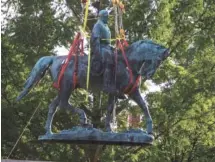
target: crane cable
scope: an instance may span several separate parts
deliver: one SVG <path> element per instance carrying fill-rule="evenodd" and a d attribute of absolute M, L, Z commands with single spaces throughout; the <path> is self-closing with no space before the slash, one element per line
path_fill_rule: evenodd
<path fill-rule="evenodd" d="M 42 102 L 42 100 L 35 109 L 29 120 L 26 125 L 23 129 L 22 133 L 20 134 L 15 143 L 8 156 L 7 157 L 8 160 L 9 158 L 13 152 L 21 138 L 24 133 L 29 125 L 31 124 L 31 121 L 38 110 Z M 44 83 L 45 85 L 47 81 L 45 81 Z M 49 91 L 51 87 L 49 87 L 48 91 Z"/>
<path fill-rule="evenodd" d="M 88 19 L 88 15 L 90 0 L 87 0 L 86 5 L 84 19 L 83 23 L 83 27 L 81 31 L 82 31 L 82 33 L 86 38 L 89 37 L 86 32 L 87 21 Z M 89 42 L 88 56 L 88 60 L 87 73 L 86 86 L 87 92 L 89 88 L 89 86 L 90 68 L 91 52 L 90 44 Z M 88 98 L 88 94 L 86 97 L 86 101 Z"/>
<path fill-rule="evenodd" d="M 118 60 L 117 55 L 118 57 L 117 51 L 118 41 L 124 38 L 123 34 L 122 36 L 123 26 L 122 17 L 123 11 L 120 5 L 120 4 L 124 6 L 121 2 L 118 2 L 114 0 L 112 0 L 115 17 L 115 35 L 116 39 L 114 39 L 116 43 L 114 44 L 116 44 L 115 59 L 115 86 L 116 84 L 116 78 L 117 80 L 116 74 L 117 64 Z M 114 128 L 115 130 L 117 126 L 116 115 L 116 97 L 114 97 L 113 111 L 112 116 L 112 120 Z"/>
<path fill-rule="evenodd" d="M 34 111 L 32 115 L 24 128 L 22 132 L 16 141 L 16 142 L 10 152 L 8 156 L 7 157 L 8 160 L 9 158 L 13 152 L 16 147 L 22 136 L 26 130 L 26 129 L 30 124 L 31 121 L 33 117 L 37 111 L 39 107 L 41 104 L 41 102 L 40 102 Z"/>

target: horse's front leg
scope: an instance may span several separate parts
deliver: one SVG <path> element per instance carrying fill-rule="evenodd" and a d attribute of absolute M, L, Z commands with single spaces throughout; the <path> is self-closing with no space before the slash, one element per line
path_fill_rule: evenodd
<path fill-rule="evenodd" d="M 115 102 L 114 98 L 116 98 L 112 95 L 109 95 L 108 101 L 107 112 L 106 120 L 105 125 L 106 131 L 111 132 L 112 131 L 111 124 L 111 117 L 113 110 Z"/>
<path fill-rule="evenodd" d="M 49 106 L 48 116 L 47 119 L 45 127 L 46 131 L 46 134 L 52 134 L 51 128 L 52 124 L 52 121 L 55 113 L 56 113 L 58 105 L 59 105 L 59 98 L 57 95 L 54 100 L 53 100 Z"/>
<path fill-rule="evenodd" d="M 139 87 L 137 90 L 133 92 L 130 96 L 141 108 L 143 111 L 146 118 L 147 126 L 147 130 L 148 134 L 152 134 L 153 132 L 153 125 L 152 120 L 148 107 L 146 103 L 142 97 L 140 93 Z"/>
<path fill-rule="evenodd" d="M 64 78 L 62 81 L 61 86 L 62 84 L 59 94 L 60 98 L 59 107 L 60 109 L 72 112 L 73 113 L 75 113 L 79 115 L 80 125 L 85 125 L 87 122 L 87 118 L 85 113 L 84 110 L 80 109 L 81 108 L 76 108 L 69 103 L 69 98 L 71 94 L 74 89 L 73 87 L 73 83 L 70 80 L 71 77 L 72 79 L 72 76 L 65 76 L 68 78 Z"/>

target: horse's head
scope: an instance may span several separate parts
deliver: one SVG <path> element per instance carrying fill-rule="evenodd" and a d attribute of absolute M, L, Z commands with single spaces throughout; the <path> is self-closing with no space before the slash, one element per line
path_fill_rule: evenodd
<path fill-rule="evenodd" d="M 144 41 L 139 41 L 132 44 L 127 50 L 129 59 L 130 60 L 133 62 L 135 59 L 136 65 L 132 65 L 136 68 L 133 69 L 135 70 L 144 78 L 148 79 L 151 77 L 152 77 L 156 70 L 159 66 L 169 55 L 170 54 L 168 49 L 164 47 L 149 40 L 142 40 Z"/>
<path fill-rule="evenodd" d="M 156 59 L 151 60 L 147 60 L 143 63 L 141 68 L 140 69 L 139 73 L 142 77 L 146 79 L 150 79 L 155 73 L 158 68 L 165 59 L 170 55 L 169 50 L 170 49 L 166 49 L 164 52 L 157 56 L 159 57 Z"/>

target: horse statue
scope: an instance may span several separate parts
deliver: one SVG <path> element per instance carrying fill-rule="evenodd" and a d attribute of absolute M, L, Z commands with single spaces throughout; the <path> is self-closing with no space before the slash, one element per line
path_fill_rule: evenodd
<path fill-rule="evenodd" d="M 124 94 L 127 94 L 129 98 L 136 102 L 143 111 L 146 118 L 147 128 L 146 130 L 148 134 L 153 134 L 153 125 L 149 110 L 147 105 L 141 95 L 139 85 L 137 82 L 141 75 L 144 80 L 151 78 L 160 64 L 169 56 L 169 50 L 166 48 L 149 40 L 141 40 L 133 43 L 125 49 L 126 61 L 121 52 L 122 51 L 118 51 L 118 60 L 115 66 L 115 74 L 116 78 L 112 78 L 117 80 L 115 83 L 118 91 Z M 75 59 L 71 59 L 65 71 L 60 83 L 60 88 L 57 95 L 54 99 L 49 106 L 48 116 L 45 127 L 46 131 L 46 134 L 52 134 L 51 127 L 53 118 L 57 108 L 68 110 L 79 115 L 81 125 L 87 124 L 87 118 L 85 113 L 82 109 L 72 106 L 68 101 L 72 92 L 77 88 L 82 88 L 86 89 L 86 85 L 88 62 L 88 55 L 78 56 L 78 63 L 76 69 L 74 65 Z M 32 70 L 24 86 L 23 90 L 17 98 L 18 101 L 28 94 L 31 88 L 36 85 L 45 74 L 47 70 L 50 72 L 53 81 L 56 81 L 59 75 L 61 69 L 62 63 L 68 56 L 46 56 L 39 59 Z M 91 73 L 90 76 L 89 90 L 93 93 L 101 91 L 103 86 L 103 78 L 102 74 L 98 75 Z M 117 96 L 109 93 L 108 98 L 107 114 L 105 123 L 106 131 L 112 131 L 111 126 L 111 116 L 113 109 Z M 77 82 L 74 88 L 73 72 L 77 74 L 76 80 Z M 95 64 L 91 64 L 93 70 L 93 66 L 98 66 Z M 130 68 L 127 67 L 126 60 L 130 67 Z"/>

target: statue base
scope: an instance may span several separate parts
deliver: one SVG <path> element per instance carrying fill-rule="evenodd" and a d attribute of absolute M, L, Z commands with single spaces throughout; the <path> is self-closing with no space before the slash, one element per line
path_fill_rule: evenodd
<path fill-rule="evenodd" d="M 143 146 L 152 145 L 154 138 L 153 136 L 148 134 L 144 131 L 140 130 L 136 130 L 132 129 L 128 131 L 118 133 L 108 132 L 104 132 L 98 129 L 94 128 L 75 127 L 69 130 L 64 130 L 59 133 L 49 134 L 40 136 L 38 139 L 41 142 L 55 142 L 53 143 L 59 142 L 63 143 L 86 144 L 96 144 L 115 145 L 130 145 Z"/>

